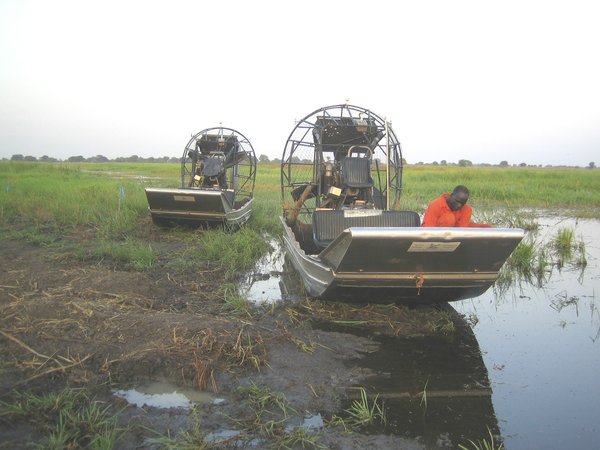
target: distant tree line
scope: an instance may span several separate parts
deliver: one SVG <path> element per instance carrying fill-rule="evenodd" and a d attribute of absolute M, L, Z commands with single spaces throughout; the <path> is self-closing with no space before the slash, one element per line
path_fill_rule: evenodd
<path fill-rule="evenodd" d="M 76 156 L 72 156 L 64 160 L 51 157 L 45 155 L 39 158 L 32 156 L 25 156 L 21 154 L 15 154 L 9 159 L 12 161 L 28 161 L 51 162 L 76 162 L 74 163 L 83 162 L 95 163 L 116 162 L 136 162 L 143 163 L 141 162 L 158 163 L 178 163 L 182 160 L 177 157 L 171 157 L 165 156 L 156 158 L 152 157 L 144 158 L 137 155 L 133 155 L 128 157 L 118 157 L 114 159 L 110 159 L 102 155 L 97 155 L 92 157 L 86 158 L 80 155 Z"/>
<path fill-rule="evenodd" d="M 157 163 L 180 163 L 181 159 L 177 157 L 171 157 L 165 156 L 156 158 L 152 157 L 144 158 L 137 155 L 133 155 L 128 157 L 118 157 L 114 159 L 110 159 L 102 155 L 97 155 L 92 157 L 86 158 L 80 155 L 76 156 L 72 156 L 64 160 L 62 160 L 44 155 L 38 158 L 34 156 L 25 156 L 21 154 L 15 154 L 9 160 L 14 161 L 62 162 L 60 161 L 79 163 L 79 162 L 98 163 L 112 162 Z M 491 164 L 487 163 L 473 164 L 471 160 L 461 159 L 456 163 L 446 161 L 448 160 L 435 161 L 428 163 L 420 161 L 412 165 L 426 165 L 459 166 L 464 167 L 477 166 L 521 167 L 542 167 L 542 165 L 531 165 L 523 162 L 516 164 L 511 164 L 507 161 L 502 161 L 498 164 Z M 271 159 L 266 154 L 261 154 L 258 159 L 258 163 L 281 163 L 281 159 L 277 158 Z M 291 162 L 311 164 L 313 160 L 307 159 L 300 159 L 294 155 Z M 595 162 L 591 162 L 585 167 L 591 169 L 597 168 Z M 411 165 L 404 159 L 402 159 L 403 165 Z M 553 167 L 551 164 L 544 167 Z M 6 158 L 1 159 L 6 160 Z"/>
<path fill-rule="evenodd" d="M 465 167 L 474 166 L 487 167 L 485 166 L 494 167 L 542 167 L 542 165 L 530 165 L 524 162 L 517 164 L 509 164 L 508 161 L 502 161 L 498 164 L 482 163 L 474 165 L 472 161 L 465 159 L 461 159 L 456 163 L 448 162 L 447 160 L 435 161 L 428 163 L 420 161 L 412 165 L 456 166 Z M 258 159 L 258 163 L 281 163 L 281 160 L 277 158 L 271 160 L 267 155 L 261 154 Z M 312 160 L 301 159 L 295 156 L 291 158 L 291 163 L 312 163 Z M 594 162 L 590 162 L 586 167 L 592 169 L 596 168 L 596 164 Z M 402 162 L 403 165 L 410 165 L 403 157 Z M 554 167 L 551 165 L 547 165 L 544 167 Z M 555 166 L 559 168 L 563 166 Z M 571 166 L 575 168 L 579 166 Z M 382 164 L 381 160 L 379 164 Z"/>

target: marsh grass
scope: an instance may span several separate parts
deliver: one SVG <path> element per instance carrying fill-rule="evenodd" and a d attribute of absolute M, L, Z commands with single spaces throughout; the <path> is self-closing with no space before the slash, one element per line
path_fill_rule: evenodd
<path fill-rule="evenodd" d="M 422 306 L 415 308 L 406 305 L 388 304 L 380 304 L 358 305 L 350 303 L 327 301 L 322 301 L 315 299 L 307 299 L 294 308 L 287 308 L 286 311 L 292 322 L 299 322 L 305 320 L 315 320 L 325 322 L 337 327 L 366 328 L 372 332 L 376 331 L 383 334 L 396 336 L 400 335 L 407 336 L 437 335 L 452 336 L 456 330 L 452 312 L 444 308 L 437 307 L 436 305 Z"/>
<path fill-rule="evenodd" d="M 516 282 L 520 283 L 524 282 L 541 288 L 549 279 L 554 262 L 552 261 L 548 245 L 537 240 L 533 235 L 528 235 L 517 247 L 500 270 L 499 275 L 493 287 L 494 291 L 498 297 L 503 297 Z"/>
<path fill-rule="evenodd" d="M 133 227 L 135 219 L 147 209 L 142 187 L 138 180 L 106 178 L 82 171 L 80 168 L 66 164 L 0 164 L 0 177 L 8 179 L 11 186 L 9 191 L 0 191 L 0 204 L 2 204 L 2 224 L 18 222 L 26 228 L 62 233 L 66 230 L 72 230 L 80 226 L 93 226 L 106 238 L 117 238 Z"/>
<path fill-rule="evenodd" d="M 95 247 L 88 251 L 80 250 L 79 255 L 80 259 L 85 260 L 87 259 L 100 260 L 107 258 L 120 262 L 132 267 L 137 270 L 145 270 L 152 267 L 158 256 L 150 244 L 134 239 L 127 239 L 122 242 L 109 241 L 103 240 L 99 241 Z"/>
<path fill-rule="evenodd" d="M 269 387 L 259 387 L 254 384 L 247 386 L 240 386 L 234 391 L 245 403 L 251 413 L 251 419 L 237 422 L 243 426 L 245 430 L 251 434 L 256 434 L 280 442 L 285 433 L 285 428 L 286 420 L 290 412 L 296 412 L 289 404 L 283 394 L 273 392 Z"/>
<path fill-rule="evenodd" d="M 576 249 L 576 253 L 577 255 L 574 262 L 576 267 L 581 268 L 586 268 L 588 263 L 587 259 L 586 246 L 585 242 L 582 240 L 577 244 Z"/>
<path fill-rule="evenodd" d="M 253 383 L 248 386 L 240 386 L 235 389 L 236 394 L 246 401 L 249 407 L 258 415 L 264 414 L 268 409 L 273 407 L 281 413 L 284 417 L 288 417 L 288 411 L 291 409 L 284 395 L 282 394 L 273 392 L 269 387 L 260 387 Z"/>
<path fill-rule="evenodd" d="M 213 262 L 222 265 L 226 273 L 226 279 L 231 281 L 237 279 L 241 273 L 250 269 L 254 266 L 257 260 L 269 250 L 269 243 L 255 230 L 248 227 L 244 227 L 235 233 L 229 233 L 223 230 L 208 230 L 201 235 L 200 240 L 201 248 L 199 257 L 204 260 Z"/>
<path fill-rule="evenodd" d="M 112 415 L 110 411 L 110 407 L 94 400 L 90 400 L 84 392 L 68 390 L 59 393 L 40 396 L 26 392 L 15 392 L 11 402 L 0 401 L 0 418 L 11 422 L 24 421 L 35 425 L 37 429 L 43 430 L 47 435 L 38 442 L 30 444 L 34 447 L 53 449 L 78 448 L 85 448 L 101 450 L 115 448 L 116 443 L 125 430 L 118 426 L 118 414 Z"/>
<path fill-rule="evenodd" d="M 553 240 L 552 243 L 557 254 L 559 258 L 559 262 L 562 266 L 566 262 L 570 261 L 573 256 L 574 234 L 573 229 L 569 228 L 562 228 L 558 230 L 557 234 Z"/>
<path fill-rule="evenodd" d="M 281 449 L 295 449 L 299 448 L 304 449 L 323 449 L 323 450 L 331 448 L 318 443 L 321 437 L 320 435 L 311 433 L 302 427 L 297 427 L 292 431 L 283 435 L 275 444 L 272 448 Z"/>
<path fill-rule="evenodd" d="M 248 301 L 244 296 L 240 295 L 238 289 L 236 285 L 232 283 L 228 283 L 223 286 L 222 290 L 223 294 L 223 298 L 225 305 L 225 310 L 226 310 L 235 314 L 251 315 L 250 309 L 250 305 Z"/>
<path fill-rule="evenodd" d="M 377 421 L 385 425 L 387 421 L 384 407 L 378 403 L 379 395 L 377 394 L 371 402 L 369 399 L 366 391 L 363 387 L 359 387 L 360 398 L 353 401 L 348 409 L 344 410 L 346 417 L 333 417 L 334 424 L 342 425 L 345 429 L 349 428 L 354 429 L 361 429 L 373 424 Z"/>
<path fill-rule="evenodd" d="M 179 186 L 179 165 L 163 163 L 52 163 L 0 161 L 0 229 L 5 237 L 27 240 L 38 245 L 59 245 L 60 240 L 72 235 L 85 236 L 74 253 L 78 258 L 112 259 L 136 270 L 150 270 L 162 256 L 159 251 L 139 241 L 139 223 L 151 227 L 144 190 L 146 186 Z M 536 225 L 531 208 L 572 208 L 573 214 L 589 217 L 589 211 L 599 211 L 597 197 L 592 193 L 600 191 L 600 177 L 597 170 L 574 169 L 500 168 L 407 165 L 403 175 L 404 189 L 399 208 L 423 212 L 428 202 L 459 184 L 467 184 L 471 190 L 471 203 L 475 211 L 475 220 L 488 222 L 497 226 L 518 227 L 531 231 Z M 280 191 L 280 164 L 262 163 L 257 165 L 257 180 L 252 218 L 242 229 L 234 233 L 219 230 L 183 231 L 176 227 L 168 232 L 167 238 L 190 241 L 190 249 L 171 253 L 165 259 L 166 270 L 196 270 L 202 266 L 221 267 L 227 282 L 234 282 L 270 249 L 266 235 L 281 235 L 280 217 L 282 209 Z M 513 264 L 526 270 L 525 262 L 518 260 L 528 255 L 518 253 Z M 576 264 L 586 266 L 585 250 L 583 246 Z M 544 264 L 538 263 L 537 277 L 546 270 Z"/>
<path fill-rule="evenodd" d="M 489 439 L 485 438 L 476 441 L 468 440 L 469 445 L 467 446 L 459 443 L 459 450 L 504 450 L 504 443 L 497 443 L 493 434 L 488 427 L 488 433 Z"/>
<path fill-rule="evenodd" d="M 152 445 L 156 445 L 165 450 L 207 450 L 220 448 L 217 444 L 208 442 L 206 434 L 202 430 L 201 426 L 200 413 L 196 406 L 191 411 L 188 420 L 189 425 L 188 430 L 180 429 L 178 433 L 174 436 L 169 435 L 151 438 L 146 439 L 146 443 Z"/>

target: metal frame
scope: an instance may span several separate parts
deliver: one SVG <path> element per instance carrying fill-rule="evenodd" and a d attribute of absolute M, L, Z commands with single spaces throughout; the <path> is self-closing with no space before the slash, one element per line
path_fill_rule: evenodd
<path fill-rule="evenodd" d="M 324 193 L 319 191 L 321 186 L 320 179 L 320 167 L 326 160 L 321 144 L 314 141 L 313 132 L 319 128 L 318 122 L 320 117 L 331 119 L 341 118 L 347 122 L 351 120 L 356 123 L 357 129 L 362 121 L 375 125 L 381 137 L 371 147 L 374 163 L 371 170 L 376 187 L 382 194 L 386 200 L 385 205 L 382 209 L 392 209 L 397 206 L 401 194 L 402 178 L 402 161 L 401 146 L 390 124 L 383 118 L 369 110 L 361 107 L 347 104 L 341 104 L 320 108 L 309 114 L 298 122 L 287 139 L 283 154 L 281 166 L 281 193 L 284 216 L 293 201 L 292 191 L 300 189 L 308 184 L 315 186 L 317 190 L 302 205 L 299 215 L 302 222 L 308 222 L 310 216 L 315 209 L 319 207 Z M 380 166 L 385 165 L 391 170 L 384 175 L 386 169 Z"/>
<path fill-rule="evenodd" d="M 204 135 L 216 135 L 221 136 L 225 139 L 232 137 L 237 138 L 238 147 L 233 155 L 226 155 L 234 162 L 228 167 L 226 167 L 227 176 L 227 181 L 234 191 L 234 197 L 236 201 L 246 198 L 252 199 L 255 185 L 256 169 L 257 159 L 253 147 L 248 138 L 238 131 L 234 129 L 225 127 L 211 127 L 203 130 L 193 135 L 186 145 L 181 160 L 181 184 L 182 188 L 188 187 L 190 179 L 194 176 L 194 169 L 193 160 L 190 156 L 190 152 L 196 151 L 196 142 Z"/>

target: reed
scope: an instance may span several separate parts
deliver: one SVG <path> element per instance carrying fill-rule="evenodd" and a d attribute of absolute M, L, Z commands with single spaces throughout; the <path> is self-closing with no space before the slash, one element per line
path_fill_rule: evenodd
<path fill-rule="evenodd" d="M 131 267 L 137 270 L 144 270 L 152 268 L 157 258 L 157 254 L 149 244 L 132 238 L 129 238 L 124 241 L 119 242 L 102 240 L 97 243 L 97 245 L 88 250 L 81 249 L 78 256 L 83 260 L 89 259 L 100 260 L 107 258 L 122 263 L 126 266 Z"/>
<path fill-rule="evenodd" d="M 139 241 L 139 224 L 149 217 L 144 190 L 146 186 L 180 186 L 179 164 L 169 163 L 51 163 L 0 161 L 0 229 L 5 237 L 24 239 L 43 245 L 53 245 L 68 236 L 86 234 L 85 247 L 76 252 L 82 258 L 110 258 L 139 270 L 150 269 L 161 255 L 155 250 Z M 499 168 L 444 166 L 419 166 L 407 165 L 403 175 L 404 190 L 399 207 L 423 212 L 428 202 L 459 184 L 466 184 L 471 190 L 471 200 L 475 213 L 475 219 L 502 226 L 535 230 L 534 214 L 522 208 L 569 209 L 569 215 L 600 217 L 599 200 L 593 193 L 600 191 L 600 171 L 585 169 L 527 168 Z M 208 263 L 221 265 L 230 281 L 252 266 L 269 248 L 265 235 L 281 235 L 279 217 L 281 213 L 280 164 L 260 163 L 257 168 L 254 208 L 251 220 L 237 233 L 226 233 L 221 230 L 207 230 L 192 234 L 191 243 L 197 247 L 183 255 L 172 255 L 167 264 L 186 268 Z M 512 264 L 522 268 L 527 266 L 520 259 L 528 257 L 525 249 L 520 249 Z M 187 235 L 175 227 L 168 235 L 181 240 Z M 538 274 L 545 270 L 545 265 L 538 265 Z M 584 252 L 579 263 L 585 264 Z"/>
<path fill-rule="evenodd" d="M 140 180 L 120 179 L 99 176 L 68 165 L 38 164 L 12 164 L 0 163 L 0 180 L 8 186 L 0 192 L 0 203 L 1 207 L 0 226 L 5 227 L 17 225 L 21 228 L 40 230 L 47 234 L 64 234 L 79 227 L 91 227 L 97 230 L 102 237 L 113 239 L 122 237 L 134 228 L 135 220 L 148 209 Z"/>
<path fill-rule="evenodd" d="M 22 421 L 35 425 L 36 429 L 47 430 L 47 435 L 42 438 L 40 442 L 30 443 L 41 448 L 53 449 L 78 448 L 87 448 L 101 450 L 113 449 L 125 430 L 118 426 L 118 415 L 111 414 L 109 406 L 101 406 L 100 402 L 88 398 L 86 394 L 80 391 L 67 390 L 59 393 L 53 393 L 40 396 L 26 392 L 15 392 L 10 402 L 0 401 L 0 416 L 3 420 Z"/>
<path fill-rule="evenodd" d="M 164 436 L 148 438 L 145 440 L 147 444 L 156 446 L 156 448 L 167 450 L 211 450 L 219 447 L 220 442 L 209 442 L 205 434 L 201 428 L 201 421 L 199 409 L 196 407 L 192 409 L 188 419 L 188 430 L 180 429 L 175 436 L 168 435 Z"/>
<path fill-rule="evenodd" d="M 557 231 L 557 235 L 555 237 L 552 242 L 554 248 L 560 259 L 562 266 L 566 262 L 570 261 L 573 256 L 574 234 L 573 229 L 567 228 L 562 228 Z"/>
<path fill-rule="evenodd" d="M 244 227 L 236 233 L 230 233 L 220 229 L 208 230 L 201 234 L 200 238 L 200 242 L 202 246 L 199 257 L 205 261 L 210 261 L 222 265 L 226 272 L 226 279 L 230 280 L 234 280 L 243 272 L 253 267 L 256 262 L 269 248 L 269 244 L 261 235 L 257 230 L 249 227 Z"/>
<path fill-rule="evenodd" d="M 580 168 L 487 167 L 432 166 L 406 165 L 403 171 L 402 192 L 399 209 L 414 210 L 422 214 L 429 202 L 445 192 L 450 192 L 456 185 L 461 184 L 468 186 L 471 192 L 470 202 L 477 214 L 480 209 L 492 214 L 499 210 L 511 210 L 514 218 L 506 217 L 508 223 L 521 227 L 520 208 L 528 208 L 569 210 L 569 214 L 581 217 L 600 217 L 600 202 L 596 193 L 600 191 L 600 171 Z M 266 183 L 274 187 L 279 196 L 280 172 L 280 164 L 262 163 L 258 165 L 257 186 Z"/>
<path fill-rule="evenodd" d="M 480 440 L 472 441 L 474 440 L 468 440 L 469 445 L 467 446 L 459 443 L 459 450 L 504 450 L 504 444 L 501 442 L 497 442 L 493 434 L 488 427 L 488 432 L 489 440 L 487 437 Z"/>
<path fill-rule="evenodd" d="M 373 424 L 376 419 L 384 425 L 387 421 L 384 408 L 378 402 L 378 395 L 371 401 L 369 400 L 365 388 L 359 388 L 360 396 L 359 400 L 354 400 L 349 408 L 345 410 L 348 416 L 343 422 L 349 425 L 353 428 L 361 428 Z"/>
<path fill-rule="evenodd" d="M 223 299 L 225 303 L 225 309 L 235 314 L 250 315 L 250 305 L 248 301 L 244 296 L 240 295 L 236 286 L 232 283 L 228 283 L 223 286 L 222 290 L 223 294 Z"/>

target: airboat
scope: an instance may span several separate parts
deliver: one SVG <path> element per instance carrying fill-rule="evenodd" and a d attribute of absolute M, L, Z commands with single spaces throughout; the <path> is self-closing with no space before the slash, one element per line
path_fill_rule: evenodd
<path fill-rule="evenodd" d="M 416 303 L 447 302 L 476 297 L 485 292 L 497 279 L 501 267 L 525 235 L 523 230 L 499 228 L 437 228 L 421 227 L 421 216 L 415 211 L 401 209 L 400 199 L 403 167 L 401 146 L 389 122 L 368 109 L 346 104 L 320 108 L 297 122 L 285 145 L 281 166 L 281 182 L 283 239 L 286 256 L 300 276 L 307 294 L 312 297 L 341 299 L 345 301 L 357 300 Z"/>
<path fill-rule="evenodd" d="M 152 219 L 155 224 L 162 226 L 174 224 L 205 225 L 222 225 L 230 229 L 238 228 L 251 217 L 256 171 L 256 158 L 251 142 L 241 133 L 231 128 L 216 127 L 203 130 L 192 136 L 185 147 L 181 161 L 181 188 L 167 188 L 149 187 L 145 189 Z"/>

